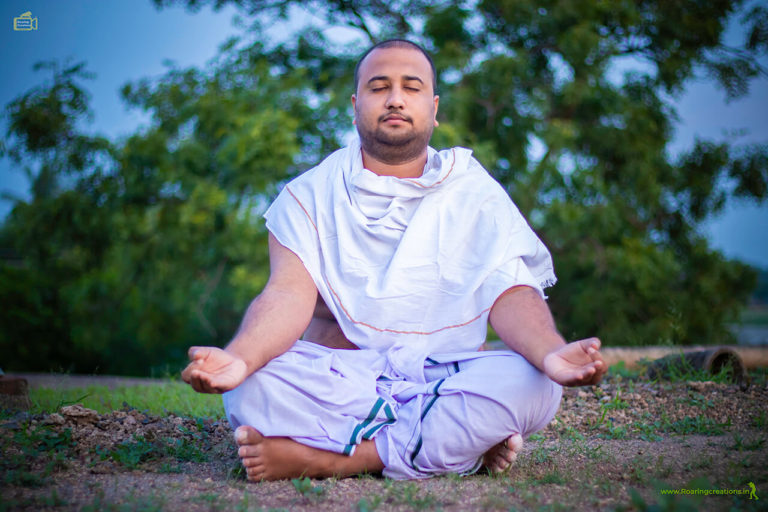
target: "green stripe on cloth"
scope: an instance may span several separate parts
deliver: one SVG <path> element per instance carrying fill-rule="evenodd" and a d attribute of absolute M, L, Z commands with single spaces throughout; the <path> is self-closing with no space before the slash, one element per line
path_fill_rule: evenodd
<path fill-rule="evenodd" d="M 396 421 L 394 419 L 390 419 L 379 423 L 375 425 L 368 429 L 363 435 L 363 439 L 367 440 L 371 439 L 376 432 L 383 427 L 392 424 Z"/>
<path fill-rule="evenodd" d="M 422 412 L 420 420 L 423 421 L 427 413 L 432 407 L 439 396 L 439 389 L 445 379 L 440 379 L 442 380 L 438 381 L 433 390 L 433 395 L 428 403 Z M 415 446 L 410 459 L 410 463 L 412 468 L 418 471 L 419 469 L 415 463 L 415 459 L 420 451 L 422 447 L 423 443 L 423 439 L 421 433 Z"/>
<path fill-rule="evenodd" d="M 345 454 L 348 454 L 348 451 L 351 451 L 351 447 L 359 443 L 358 437 L 361 431 L 371 423 L 376 417 L 381 408 L 385 403 L 384 399 L 379 397 L 372 408 L 367 418 L 362 422 L 357 425 L 353 431 L 347 446 L 345 449 Z"/>

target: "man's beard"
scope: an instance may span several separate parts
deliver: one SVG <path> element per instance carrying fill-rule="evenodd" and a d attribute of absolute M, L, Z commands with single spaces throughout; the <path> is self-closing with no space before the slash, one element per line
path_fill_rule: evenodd
<path fill-rule="evenodd" d="M 412 130 L 405 133 L 389 132 L 382 129 L 379 124 L 386 115 L 379 119 L 375 128 L 371 130 L 361 122 L 356 124 L 357 129 L 363 150 L 372 157 L 381 162 L 391 165 L 398 165 L 417 159 L 425 150 L 431 137 L 433 129 L 430 125 L 426 130 L 420 132 Z M 408 122 L 413 122 L 408 118 Z"/>

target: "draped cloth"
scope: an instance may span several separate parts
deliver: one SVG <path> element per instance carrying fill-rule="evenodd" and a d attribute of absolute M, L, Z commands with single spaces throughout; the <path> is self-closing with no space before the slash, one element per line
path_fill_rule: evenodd
<path fill-rule="evenodd" d="M 277 240 L 300 258 L 347 338 L 360 348 L 374 350 L 384 357 L 385 373 L 395 379 L 424 383 L 424 361 L 430 355 L 478 350 L 485 339 L 489 312 L 497 297 L 515 285 L 526 285 L 540 291 L 556 282 L 550 254 L 503 189 L 472 156 L 470 150 L 458 147 L 438 152 L 429 147 L 428 160 L 421 177 L 412 179 L 380 176 L 364 168 L 358 139 L 349 146 L 333 153 L 321 163 L 288 183 L 265 214 L 267 227 Z"/>
<path fill-rule="evenodd" d="M 514 432 L 525 436 L 544 427 L 555 416 L 562 389 L 515 352 L 477 352 L 484 341 L 489 311 L 501 293 L 516 285 L 528 285 L 543 295 L 543 288 L 555 283 L 550 255 L 500 185 L 492 179 L 466 148 L 454 148 L 438 152 L 430 148 L 422 177 L 410 179 L 380 176 L 364 168 L 358 140 L 287 184 L 265 214 L 269 231 L 302 261 L 346 337 L 361 350 L 331 349 L 304 339 L 247 378 L 245 382 L 223 396 L 230 425 L 249 424 L 267 436 L 285 436 L 312 447 L 351 455 L 362 441 L 372 439 L 384 466 L 384 475 L 393 478 L 424 478 L 448 472 L 467 473 L 477 469 L 484 452 Z"/>

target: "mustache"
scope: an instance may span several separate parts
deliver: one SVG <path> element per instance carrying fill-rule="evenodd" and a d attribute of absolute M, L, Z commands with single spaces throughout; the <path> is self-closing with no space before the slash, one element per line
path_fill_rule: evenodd
<path fill-rule="evenodd" d="M 379 121 L 382 122 L 392 118 L 404 120 L 412 124 L 412 118 L 406 115 L 399 112 L 391 111 L 379 117 Z"/>

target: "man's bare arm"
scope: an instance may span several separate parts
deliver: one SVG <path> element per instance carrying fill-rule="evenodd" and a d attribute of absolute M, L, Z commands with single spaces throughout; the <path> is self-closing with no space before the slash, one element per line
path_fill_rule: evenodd
<path fill-rule="evenodd" d="M 237 333 L 224 350 L 213 347 L 192 347 L 189 351 L 190 363 L 182 373 L 182 378 L 200 392 L 223 392 L 238 386 L 246 377 L 289 349 L 309 325 L 315 306 L 317 291 L 315 284 L 298 256 L 282 245 L 270 234 L 269 239 L 270 267 L 270 278 L 262 293 L 249 305 Z"/>
<path fill-rule="evenodd" d="M 600 340 L 593 338 L 567 343 L 558 332 L 548 307 L 536 290 L 526 286 L 516 286 L 502 294 L 491 309 L 489 320 L 493 328 L 508 347 L 524 356 L 528 361 L 555 381 L 564 385 L 585 385 L 597 383 L 605 372 L 605 365 L 599 353 Z"/>
<path fill-rule="evenodd" d="M 226 349 L 229 353 L 235 354 L 246 362 L 249 374 L 260 368 L 272 359 L 287 351 L 301 335 L 309 324 L 314 310 L 317 296 L 317 289 L 311 277 L 298 256 L 280 244 L 270 232 L 269 239 L 270 269 L 270 278 L 261 294 L 251 303 L 235 336 Z"/>

